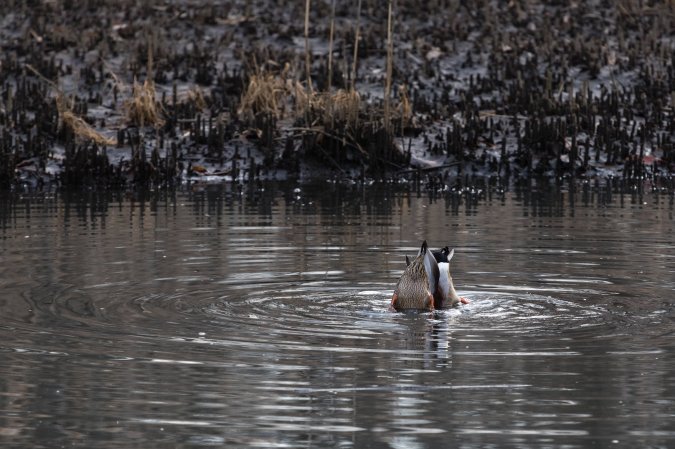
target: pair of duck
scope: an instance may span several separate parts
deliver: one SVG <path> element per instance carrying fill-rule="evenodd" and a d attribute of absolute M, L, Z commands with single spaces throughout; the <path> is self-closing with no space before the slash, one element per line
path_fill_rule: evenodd
<path fill-rule="evenodd" d="M 457 295 L 452 280 L 449 263 L 454 254 L 454 248 L 451 252 L 447 246 L 438 251 L 430 251 L 425 240 L 422 245 L 418 254 L 412 261 L 406 256 L 406 268 L 396 286 L 391 303 L 392 308 L 397 311 L 415 309 L 432 311 L 438 309 L 457 306 L 461 303 L 468 304 L 468 300 Z"/>

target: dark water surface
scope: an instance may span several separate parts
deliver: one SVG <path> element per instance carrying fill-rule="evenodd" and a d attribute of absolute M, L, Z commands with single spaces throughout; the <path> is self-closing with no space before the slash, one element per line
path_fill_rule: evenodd
<path fill-rule="evenodd" d="M 327 183 L 299 188 L 269 185 L 264 192 L 216 186 L 166 193 L 124 194 L 2 194 L 0 205 L 0 447 L 166 448 L 181 447 L 375 447 L 412 448 L 675 447 L 675 250 L 673 197 L 650 194 L 638 196 L 586 192 L 528 195 L 513 192 L 474 201 L 468 196 L 436 199 L 391 187 L 338 187 Z M 456 248 L 452 269 L 458 291 L 471 300 L 471 305 L 435 314 L 394 314 L 387 311 L 392 289 L 404 266 L 404 254 L 413 254 L 424 237 L 435 247 L 447 244 Z"/>

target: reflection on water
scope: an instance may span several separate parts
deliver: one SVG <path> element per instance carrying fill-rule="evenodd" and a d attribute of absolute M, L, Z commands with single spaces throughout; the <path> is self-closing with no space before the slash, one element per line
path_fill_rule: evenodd
<path fill-rule="evenodd" d="M 675 442 L 675 361 L 672 342 L 675 275 L 672 196 L 639 190 L 623 195 L 611 186 L 580 185 L 575 191 L 540 188 L 501 193 L 496 189 L 460 190 L 432 195 L 402 185 L 342 186 L 327 184 L 296 187 L 270 184 L 260 187 L 207 186 L 169 192 L 8 194 L 0 195 L 0 436 L 3 447 L 316 447 L 472 448 L 495 447 L 672 447 Z M 460 293 L 472 300 L 470 305 L 433 314 L 396 314 L 386 311 L 394 284 L 404 267 L 404 254 L 414 254 L 424 237 L 433 245 L 456 247 L 452 273 Z"/>

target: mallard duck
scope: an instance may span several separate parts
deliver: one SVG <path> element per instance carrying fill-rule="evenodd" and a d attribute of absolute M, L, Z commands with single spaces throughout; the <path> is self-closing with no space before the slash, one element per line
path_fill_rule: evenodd
<path fill-rule="evenodd" d="M 446 246 L 441 249 L 437 251 L 433 251 L 432 253 L 434 257 L 438 263 L 449 263 L 449 258 L 451 258 L 454 253 L 454 249 L 452 250 L 452 255 L 451 253 L 448 246 Z"/>
<path fill-rule="evenodd" d="M 437 293 L 435 296 L 436 308 L 454 307 L 460 304 L 467 304 L 470 302 L 465 298 L 459 296 L 455 290 L 453 281 L 450 272 L 450 261 L 454 255 L 454 249 L 449 251 L 447 246 L 437 253 L 439 254 L 438 258 L 435 251 L 434 256 L 438 263 L 439 275 Z"/>
<path fill-rule="evenodd" d="M 426 240 L 424 241 L 417 256 L 412 261 L 406 256 L 406 268 L 396 286 L 391 303 L 392 308 L 396 310 L 413 309 L 432 310 L 455 306 L 461 303 L 467 304 L 468 302 L 465 298 L 459 297 L 455 291 L 449 267 L 449 262 L 454 254 L 454 250 L 451 251 L 446 247 L 436 252 L 429 251 Z"/>

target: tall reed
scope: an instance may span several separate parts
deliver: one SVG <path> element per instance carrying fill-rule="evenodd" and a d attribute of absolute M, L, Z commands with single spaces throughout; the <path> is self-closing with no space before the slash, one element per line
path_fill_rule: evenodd
<path fill-rule="evenodd" d="M 358 52 L 359 38 L 360 28 L 361 12 L 362 0 L 358 0 L 357 11 L 357 17 L 355 34 L 354 45 L 353 63 L 352 67 L 351 80 L 351 89 L 354 90 L 355 88 L 355 83 L 357 68 Z"/>
<path fill-rule="evenodd" d="M 331 3 L 330 29 L 329 36 L 329 43 L 328 66 L 328 73 L 327 90 L 330 95 L 332 85 L 332 77 L 333 55 L 334 34 L 335 16 L 335 6 L 336 0 L 332 0 Z"/>
<path fill-rule="evenodd" d="M 308 93 L 312 93 L 311 70 L 311 59 L 309 41 L 309 20 L 310 8 L 311 0 L 306 0 L 305 5 L 304 35 L 305 39 L 305 57 L 306 73 Z"/>
<path fill-rule="evenodd" d="M 386 76 L 384 94 L 384 123 L 388 135 L 391 127 L 391 123 L 390 116 L 391 118 L 390 104 L 393 64 L 393 50 L 392 27 L 392 18 L 393 0 L 388 0 L 387 38 Z"/>

